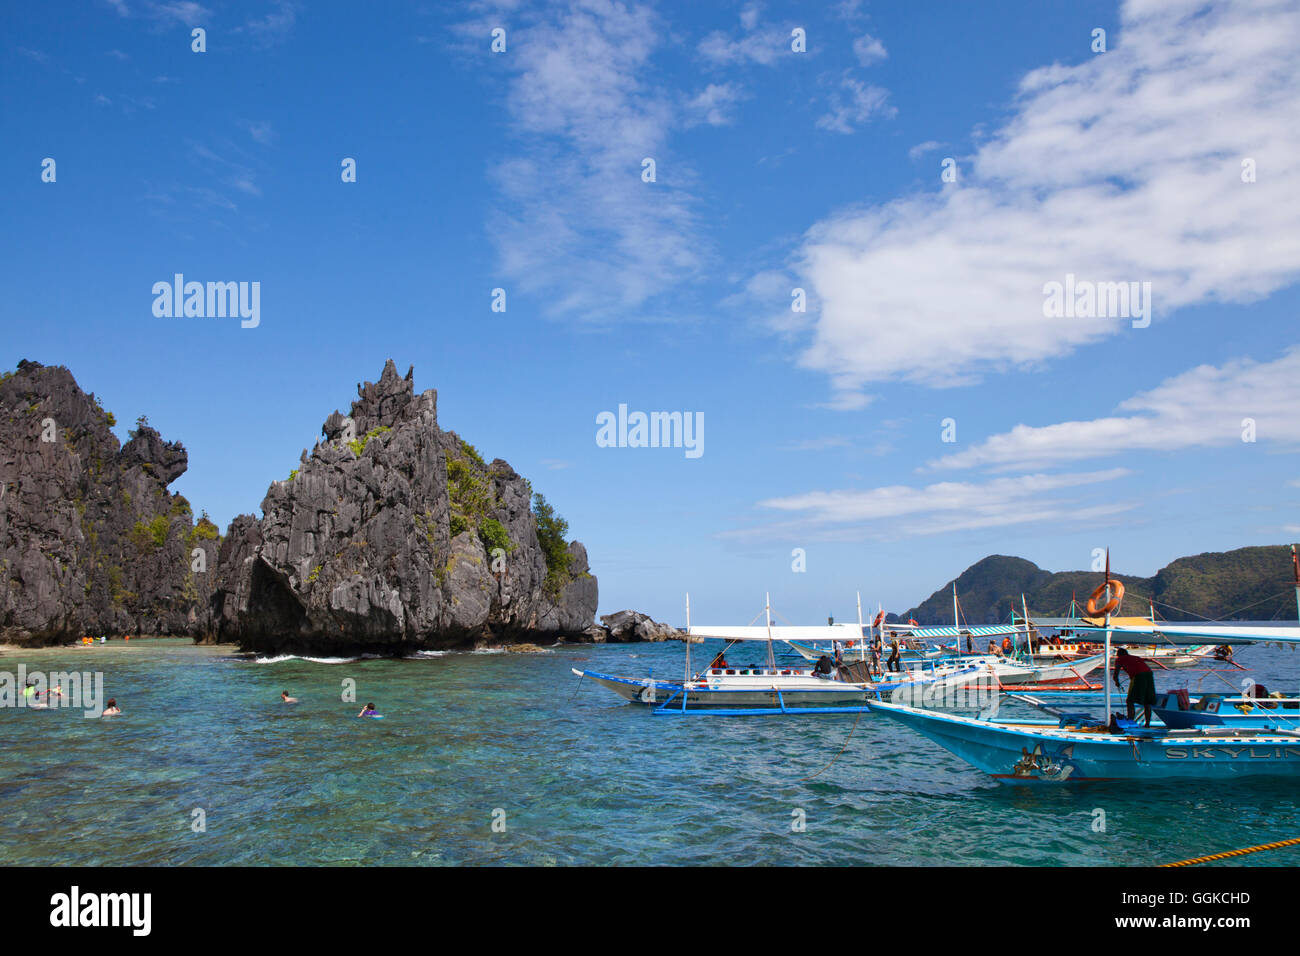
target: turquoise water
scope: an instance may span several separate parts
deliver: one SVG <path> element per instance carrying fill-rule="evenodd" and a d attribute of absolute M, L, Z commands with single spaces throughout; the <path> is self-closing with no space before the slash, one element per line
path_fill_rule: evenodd
<path fill-rule="evenodd" d="M 627 675 L 677 676 L 682 666 L 682 644 L 564 648 L 541 654 L 454 654 L 410 660 L 253 662 L 230 651 L 169 641 L 132 641 L 89 648 L 0 652 L 0 671 L 99 669 L 123 716 L 85 720 L 80 710 L 0 709 L 0 864 L 222 865 L 623 864 L 1073 865 L 1158 863 L 1300 835 L 1295 784 L 1119 786 L 1020 789 L 1000 786 L 940 748 L 882 717 L 659 718 L 571 675 L 572 665 Z M 1250 647 L 1238 655 L 1271 690 L 1300 686 L 1300 654 Z M 1296 865 L 1300 849 L 1245 856 L 1237 865 Z M 356 719 L 365 702 L 375 701 L 385 720 Z M 1189 672 L 1157 674 L 1158 686 L 1178 686 Z M 344 679 L 356 681 L 357 703 L 340 701 Z M 191 828 L 196 808 L 205 812 L 205 833 Z M 1092 830 L 1097 808 L 1105 812 L 1106 832 Z M 278 702 L 282 688 L 302 700 L 295 706 Z M 504 811 L 504 832 L 493 832 L 494 811 Z M 792 832 L 800 810 L 807 829 Z M 1211 677 L 1203 689 L 1227 689 Z"/>

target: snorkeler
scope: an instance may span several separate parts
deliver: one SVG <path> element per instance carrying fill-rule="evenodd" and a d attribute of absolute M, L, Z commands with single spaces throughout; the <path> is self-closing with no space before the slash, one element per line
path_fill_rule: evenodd
<path fill-rule="evenodd" d="M 282 702 L 287 703 L 295 703 L 299 702 L 297 698 L 289 696 L 287 691 L 282 691 L 281 696 Z"/>
<path fill-rule="evenodd" d="M 104 710 L 101 716 L 115 716 L 121 714 L 121 710 L 117 705 L 115 699 L 110 698 L 107 702 Z"/>

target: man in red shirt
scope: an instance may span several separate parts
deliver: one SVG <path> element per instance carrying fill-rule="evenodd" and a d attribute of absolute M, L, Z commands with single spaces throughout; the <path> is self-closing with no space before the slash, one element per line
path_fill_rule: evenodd
<path fill-rule="evenodd" d="M 1149 666 L 1136 656 L 1129 654 L 1125 648 L 1119 648 L 1116 654 L 1113 677 L 1116 687 L 1122 689 L 1119 679 L 1121 669 L 1130 676 L 1130 681 L 1127 699 L 1127 713 L 1130 720 L 1134 719 L 1136 702 L 1144 705 L 1145 725 L 1150 728 L 1152 707 L 1156 701 L 1156 693 L 1153 674 Z"/>

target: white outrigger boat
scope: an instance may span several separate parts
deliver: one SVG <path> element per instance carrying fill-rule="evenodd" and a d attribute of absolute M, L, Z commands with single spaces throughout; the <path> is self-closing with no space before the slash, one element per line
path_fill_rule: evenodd
<path fill-rule="evenodd" d="M 861 630 L 851 625 L 802 626 L 772 625 L 770 603 L 765 608 L 767 623 L 763 626 L 687 626 L 688 637 L 726 641 L 728 645 L 757 641 L 767 644 L 767 663 L 759 665 L 721 663 L 717 654 L 708 668 L 693 672 L 690 660 L 690 642 L 686 643 L 686 665 L 681 679 L 623 677 L 574 668 L 572 673 L 609 690 L 631 702 L 652 706 L 656 714 L 706 713 L 720 715 L 867 713 L 866 702 L 902 691 L 902 699 L 933 698 L 948 691 L 959 692 L 948 697 L 958 705 L 984 709 L 996 695 L 996 687 L 979 667 L 953 662 L 931 662 L 928 667 L 877 680 L 869 679 L 862 660 L 837 666 L 827 657 L 820 657 L 816 666 L 805 667 L 777 664 L 774 649 L 775 642 L 848 641 Z"/>
<path fill-rule="evenodd" d="M 1112 625 L 1109 616 L 1123 593 L 1123 585 L 1109 578 L 1108 560 L 1105 580 L 1089 600 L 1089 610 L 1105 620 L 1097 631 L 1104 639 L 1106 667 L 1104 701 L 1106 718 L 1099 721 L 1087 715 L 1053 710 L 1030 698 L 1018 698 L 1052 714 L 1057 720 L 980 719 L 881 701 L 870 702 L 869 707 L 896 719 L 1000 781 L 1018 784 L 1045 782 L 1190 778 L 1226 779 L 1300 775 L 1300 730 L 1276 720 L 1251 724 L 1236 720 L 1219 707 L 1168 708 L 1170 694 L 1156 700 L 1165 704 L 1164 727 L 1147 727 L 1111 715 L 1109 660 L 1112 643 L 1149 645 L 1156 639 L 1174 645 L 1255 643 L 1300 644 L 1300 627 L 1260 627 L 1211 625 Z M 1291 706 L 1300 707 L 1298 698 L 1246 698 L 1257 710 L 1285 716 Z M 1292 547 L 1297 607 L 1300 612 L 1300 561 Z M 1103 593 L 1110 598 L 1099 613 L 1093 605 Z"/>
<path fill-rule="evenodd" d="M 1027 616 L 1018 623 L 1014 616 L 1011 624 L 963 626 L 929 626 L 888 624 L 881 610 L 870 625 L 858 633 L 834 640 L 846 657 L 856 655 L 865 660 L 873 647 L 880 647 L 879 658 L 893 641 L 898 641 L 900 648 L 899 664 L 904 671 L 913 671 L 919 662 L 943 661 L 979 668 L 991 676 L 996 684 L 1011 687 L 1024 685 L 1036 688 L 1057 685 L 1092 687 L 1086 676 L 1103 666 L 1103 654 L 1062 658 L 1037 659 L 1033 652 L 1033 628 Z M 998 638 L 1010 640 L 1011 654 L 960 652 L 963 640 L 970 649 L 977 640 L 998 646 Z M 828 652 L 814 643 L 788 640 L 789 644 L 806 660 L 816 660 Z M 928 646 L 923 641 L 953 639 L 950 645 Z M 956 591 L 954 586 L 954 622 L 959 619 Z"/>

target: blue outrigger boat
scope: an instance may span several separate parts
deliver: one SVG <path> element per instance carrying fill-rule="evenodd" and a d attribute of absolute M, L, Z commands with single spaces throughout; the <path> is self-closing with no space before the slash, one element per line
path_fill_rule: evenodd
<path fill-rule="evenodd" d="M 1176 694 L 1158 698 L 1155 710 L 1166 726 L 1148 727 L 1111 715 L 1110 654 L 1112 643 L 1150 644 L 1155 636 L 1171 644 L 1300 643 L 1300 627 L 1256 627 L 1197 625 L 1110 626 L 1110 614 L 1123 592 L 1121 583 L 1110 579 L 1108 560 L 1105 581 L 1089 601 L 1090 614 L 1096 599 L 1107 594 L 1103 625 L 1092 630 L 1105 636 L 1105 719 L 1039 707 L 1054 715 L 1055 720 L 982 719 L 880 701 L 870 702 L 870 708 L 901 722 L 1001 782 L 1015 784 L 1192 778 L 1225 779 L 1300 775 L 1300 729 L 1278 716 L 1300 715 L 1300 698 L 1246 697 L 1228 699 L 1243 706 L 1225 710 L 1222 702 L 1186 709 L 1176 706 Z M 1297 607 L 1300 611 L 1300 560 L 1292 547 Z"/>

